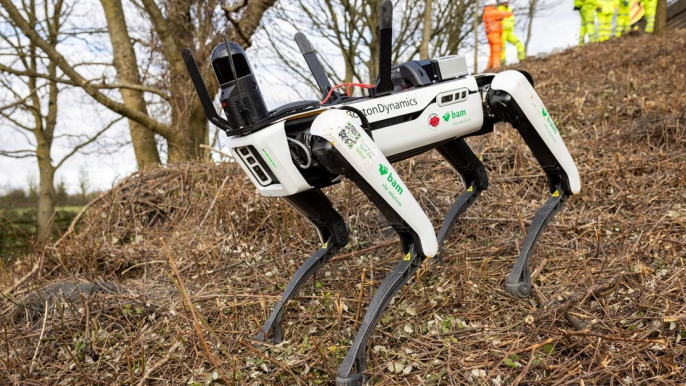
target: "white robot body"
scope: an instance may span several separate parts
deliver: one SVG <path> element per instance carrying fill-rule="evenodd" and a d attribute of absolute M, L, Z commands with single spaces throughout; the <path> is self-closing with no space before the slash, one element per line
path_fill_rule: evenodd
<path fill-rule="evenodd" d="M 227 142 L 232 155 L 262 196 L 287 196 L 312 188 L 303 177 L 293 162 L 287 141 L 283 120 L 247 136 L 241 137 L 230 137 Z M 268 172 L 277 177 L 272 179 Z"/>
<path fill-rule="evenodd" d="M 405 116 L 408 120 L 373 130 L 373 141 L 385 157 L 389 157 L 453 138 L 462 137 L 477 131 L 482 127 L 484 118 L 481 97 L 474 77 L 467 77 L 426 87 L 406 91 L 379 98 L 344 104 L 362 111 L 372 124 Z M 306 116 L 320 114 L 330 109 L 325 107 L 318 110 L 292 115 L 279 120 L 265 128 L 244 136 L 229 137 L 227 143 L 234 158 L 241 166 L 262 196 L 287 196 L 313 188 L 306 181 L 291 158 L 285 131 L 285 122 Z M 261 178 L 256 170 L 266 166 L 277 179 Z M 242 155 L 240 151 L 250 146 L 254 148 L 246 150 L 258 154 Z M 350 111 L 346 113 L 352 118 L 356 118 L 356 114 Z M 257 162 L 260 158 L 264 161 L 261 165 Z M 270 177 L 265 169 L 264 175 Z M 353 119 L 359 124 L 359 119 Z"/>

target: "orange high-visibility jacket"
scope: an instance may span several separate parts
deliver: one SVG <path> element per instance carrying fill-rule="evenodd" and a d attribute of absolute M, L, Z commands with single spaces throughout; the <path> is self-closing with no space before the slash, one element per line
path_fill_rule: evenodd
<path fill-rule="evenodd" d="M 482 19 L 485 26 L 485 30 L 486 34 L 497 33 L 502 33 L 502 20 L 506 17 L 512 16 L 514 14 L 512 12 L 502 11 L 498 10 L 495 6 L 488 6 L 484 8 Z"/>

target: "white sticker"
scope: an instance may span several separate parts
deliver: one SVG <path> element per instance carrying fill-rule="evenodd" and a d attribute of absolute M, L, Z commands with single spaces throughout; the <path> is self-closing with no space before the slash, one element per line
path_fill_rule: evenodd
<path fill-rule="evenodd" d="M 349 120 L 343 127 L 338 127 L 335 132 L 336 140 L 340 140 L 339 151 L 346 151 L 354 156 L 350 158 L 356 163 L 358 167 L 365 170 L 374 167 L 374 161 L 377 156 L 377 151 L 378 147 L 373 144 L 371 138 L 364 133 L 362 129 Z"/>

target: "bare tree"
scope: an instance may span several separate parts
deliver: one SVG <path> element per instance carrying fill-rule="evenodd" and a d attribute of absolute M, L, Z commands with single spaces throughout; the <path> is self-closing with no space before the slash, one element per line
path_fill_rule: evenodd
<path fill-rule="evenodd" d="M 527 18 L 527 29 L 525 41 L 524 45 L 525 49 L 527 53 L 532 33 L 533 20 L 534 20 L 538 4 L 538 0 L 530 0 L 528 9 Z"/>
<path fill-rule="evenodd" d="M 84 138 L 57 162 L 53 162 L 51 154 L 58 120 L 58 95 L 61 90 L 59 83 L 56 63 L 45 58 L 33 41 L 29 41 L 18 31 L 18 27 L 6 13 L 0 11 L 0 22 L 3 30 L 7 32 L 0 35 L 2 54 L 12 59 L 12 66 L 0 64 L 0 82 L 8 92 L 4 99 L 0 108 L 0 119 L 4 120 L 7 127 L 25 137 L 29 146 L 21 149 L 0 149 L 0 155 L 15 158 L 36 158 L 39 171 L 38 202 L 38 240 L 42 242 L 49 237 L 52 219 L 55 208 L 55 172 L 69 158 L 95 141 L 114 124 L 116 120 L 93 134 Z M 53 46 L 58 45 L 64 20 L 70 12 L 62 0 L 51 0 L 39 5 L 35 0 L 20 3 L 22 8 L 18 11 L 31 27 L 44 41 Z"/>
<path fill-rule="evenodd" d="M 81 194 L 81 198 L 84 202 L 87 196 L 90 185 L 90 180 L 89 176 L 88 169 L 82 166 L 79 170 L 78 179 L 79 185 L 79 189 Z"/>
<path fill-rule="evenodd" d="M 558 3 L 553 1 L 539 0 L 529 0 L 524 5 L 515 7 L 514 14 L 521 14 L 525 15 L 524 20 L 526 27 L 526 35 L 524 43 L 525 52 L 528 52 L 529 44 L 531 40 L 533 28 L 533 22 L 536 17 L 554 8 Z"/>
<path fill-rule="evenodd" d="M 131 85 L 141 87 L 138 63 L 131 38 L 128 31 L 121 0 L 101 0 L 106 20 L 113 52 L 113 64 L 120 82 Z M 133 119 L 128 119 L 129 127 L 138 168 L 140 170 L 151 164 L 161 163 L 153 131 Z M 128 88 L 120 88 L 121 97 L 125 105 L 143 114 L 148 114 L 144 93 L 140 89 Z"/>
<path fill-rule="evenodd" d="M 426 0 L 425 3 L 424 16 L 422 30 L 422 36 L 420 44 L 419 54 L 421 58 L 425 59 L 429 57 L 429 43 L 431 38 L 432 20 L 432 6 L 433 0 Z"/>
<path fill-rule="evenodd" d="M 114 80 L 105 69 L 102 76 L 96 79 L 89 79 L 85 72 L 80 71 L 74 58 L 68 58 L 53 44 L 40 34 L 11 0 L 0 0 L 8 19 L 62 72 L 53 74 L 40 73 L 36 75 L 79 87 L 104 107 L 129 119 L 139 166 L 158 161 L 152 149 L 151 132 L 166 139 L 169 163 L 202 157 L 203 153 L 199 145 L 208 143 L 208 125 L 201 106 L 195 95 L 180 54 L 181 48 L 188 47 L 193 51 L 201 67 L 209 71 L 206 61 L 212 48 L 223 39 L 222 34 L 229 25 L 229 38 L 246 47 L 252 44 L 251 38 L 258 27 L 264 13 L 277 0 L 240 0 L 231 5 L 222 4 L 217 0 L 169 0 L 158 3 L 152 0 L 141 0 L 133 3 L 143 23 L 151 33 L 140 39 L 127 36 L 130 29 L 126 19 L 127 10 L 123 9 L 120 0 L 102 0 L 108 25 L 108 33 L 113 46 L 114 66 L 118 74 Z M 148 54 L 147 68 L 142 70 L 130 46 L 131 39 L 140 43 L 139 49 Z M 106 91 L 113 89 L 120 90 L 121 101 Z M 210 92 L 216 92 L 216 85 L 210 84 Z"/>

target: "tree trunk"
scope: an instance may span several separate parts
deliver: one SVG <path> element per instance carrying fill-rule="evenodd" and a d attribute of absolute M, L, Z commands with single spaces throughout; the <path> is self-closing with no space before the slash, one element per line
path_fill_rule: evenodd
<path fill-rule="evenodd" d="M 432 0 L 426 0 L 425 3 L 423 22 L 422 38 L 420 44 L 419 51 L 420 55 L 420 59 L 429 59 L 429 44 L 431 36 L 432 18 Z"/>
<path fill-rule="evenodd" d="M 378 75 L 379 69 L 378 65 L 379 59 L 379 52 L 380 48 L 379 41 L 380 36 L 379 31 L 380 24 L 379 23 L 378 17 L 373 17 L 368 19 L 369 23 L 370 37 L 371 35 L 369 47 L 370 55 L 369 61 L 366 64 L 368 71 L 368 83 L 372 84 L 376 84 L 376 80 Z M 380 0 L 370 0 L 368 6 L 372 15 L 378 15 L 381 2 Z"/>
<path fill-rule="evenodd" d="M 50 156 L 50 148 L 45 148 L 39 144 L 37 148 L 37 152 L 39 168 L 39 185 L 38 212 L 37 216 L 38 238 L 39 243 L 43 243 L 50 237 L 55 210 L 54 203 L 54 197 L 55 193 L 54 186 L 54 176 L 55 170 L 51 163 Z"/>
<path fill-rule="evenodd" d="M 528 16 L 527 25 L 527 33 L 524 45 L 524 50 L 527 55 L 528 53 L 528 48 L 532 33 L 532 26 L 538 1 L 539 0 L 530 0 L 529 8 L 527 18 Z"/>
<path fill-rule="evenodd" d="M 186 121 L 185 130 L 178 130 L 175 136 L 167 139 L 168 149 L 168 163 L 177 163 L 191 160 L 195 160 L 203 158 L 205 153 L 199 145 L 206 144 L 207 133 L 208 129 L 207 122 L 203 111 L 194 110 L 193 115 Z"/>
<path fill-rule="evenodd" d="M 479 16 L 479 2 L 475 0 L 474 5 L 475 10 L 474 13 L 473 25 L 474 41 L 474 73 L 478 73 L 478 60 L 479 54 L 478 50 L 479 42 L 478 36 Z"/>
<path fill-rule="evenodd" d="M 141 85 L 135 53 L 128 31 L 122 7 L 121 0 L 101 0 L 107 22 L 109 34 L 113 49 L 114 65 L 120 82 L 136 85 Z M 161 163 L 153 131 L 137 122 L 130 119 L 128 121 L 138 169 L 142 170 L 150 165 Z M 148 114 L 142 91 L 127 89 L 120 89 L 121 94 L 125 105 L 142 113 Z"/>
<path fill-rule="evenodd" d="M 657 5 L 656 11 L 655 30 L 655 34 L 660 34 L 665 32 L 667 28 L 667 0 L 658 0 Z"/>

